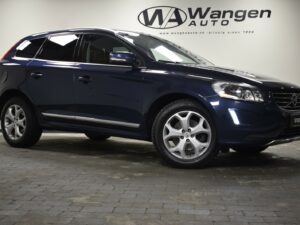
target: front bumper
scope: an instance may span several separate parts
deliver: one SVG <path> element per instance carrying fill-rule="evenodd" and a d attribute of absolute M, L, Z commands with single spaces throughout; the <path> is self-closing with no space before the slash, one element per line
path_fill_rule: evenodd
<path fill-rule="evenodd" d="M 241 146 L 273 145 L 283 143 L 299 140 L 300 134 L 300 126 L 293 126 L 291 120 L 296 116 L 300 117 L 300 111 L 289 111 L 280 109 L 274 102 L 261 103 L 237 101 L 216 97 L 212 97 L 209 101 L 212 106 L 214 113 L 214 117 L 218 134 L 218 140 L 221 145 L 230 147 Z"/>

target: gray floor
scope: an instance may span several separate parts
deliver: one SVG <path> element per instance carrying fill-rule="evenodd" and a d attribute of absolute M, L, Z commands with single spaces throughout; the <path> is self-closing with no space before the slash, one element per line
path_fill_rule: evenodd
<path fill-rule="evenodd" d="M 114 138 L 102 143 L 96 143 L 88 140 L 82 135 L 64 135 L 48 134 L 41 139 L 38 145 L 30 149 L 14 149 L 7 146 L 1 136 L 0 141 L 0 225 L 14 224 L 21 225 L 65 224 L 80 225 L 88 224 L 141 225 L 189 225 L 254 224 L 300 224 L 300 142 L 273 147 L 266 152 L 257 157 L 241 156 L 235 153 L 220 155 L 210 168 L 191 170 L 172 169 L 161 163 L 150 143 Z"/>

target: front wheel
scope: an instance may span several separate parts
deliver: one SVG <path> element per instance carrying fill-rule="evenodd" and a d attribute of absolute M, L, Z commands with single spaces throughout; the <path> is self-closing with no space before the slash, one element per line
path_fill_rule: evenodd
<path fill-rule="evenodd" d="M 157 116 L 154 122 L 152 132 L 152 139 L 158 152 L 164 160 L 173 166 L 178 167 L 190 168 L 195 167 L 202 167 L 206 165 L 215 157 L 218 152 L 217 141 L 217 133 L 212 119 L 204 108 L 195 102 L 188 100 L 178 100 L 164 107 Z"/>
<path fill-rule="evenodd" d="M 42 130 L 38 123 L 37 119 L 33 110 L 27 102 L 23 99 L 19 97 L 16 97 L 9 100 L 4 106 L 1 115 L 1 126 L 3 135 L 7 143 L 13 147 L 17 147 L 21 148 L 25 147 L 29 147 L 37 143 L 41 136 Z"/>

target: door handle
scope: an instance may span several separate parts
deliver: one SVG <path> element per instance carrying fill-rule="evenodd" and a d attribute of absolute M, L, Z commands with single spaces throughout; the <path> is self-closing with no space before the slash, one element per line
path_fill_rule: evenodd
<path fill-rule="evenodd" d="M 86 75 L 82 75 L 84 76 L 78 76 L 78 81 L 85 83 L 87 83 L 91 82 L 91 80 L 90 76 Z"/>
<path fill-rule="evenodd" d="M 38 72 L 32 72 L 31 71 L 30 76 L 37 79 L 42 77 L 44 75 L 42 73 Z"/>

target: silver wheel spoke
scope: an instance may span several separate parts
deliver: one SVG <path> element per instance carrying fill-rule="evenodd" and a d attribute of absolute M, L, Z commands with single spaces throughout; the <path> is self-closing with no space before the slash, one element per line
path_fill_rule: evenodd
<path fill-rule="evenodd" d="M 179 152 L 183 150 L 181 149 L 184 149 L 186 144 L 186 142 L 187 141 L 180 139 L 179 143 L 174 147 L 169 149 L 171 150 L 170 151 L 174 152 L 179 151 Z"/>
<path fill-rule="evenodd" d="M 196 153 L 197 154 L 201 153 L 203 149 L 207 148 L 209 145 L 209 143 L 203 143 L 198 140 L 195 137 L 190 139 L 191 144 L 194 148 Z"/>
<path fill-rule="evenodd" d="M 186 157 L 185 152 L 185 150 L 184 152 L 187 143 L 185 139 L 180 139 L 179 143 L 174 147 L 169 150 L 174 153 L 179 152 L 182 157 L 184 158 Z"/>
<path fill-rule="evenodd" d="M 204 128 L 205 119 L 203 118 L 201 118 L 199 122 L 196 126 L 191 128 L 191 133 L 194 135 L 201 133 L 209 133 L 211 132 L 210 129 Z"/>
<path fill-rule="evenodd" d="M 15 126 L 13 125 L 15 124 L 9 124 L 4 126 L 6 127 L 5 128 L 7 133 L 11 133 Z"/>
<path fill-rule="evenodd" d="M 170 124 L 166 124 L 165 126 L 169 132 L 168 134 L 164 136 L 164 139 L 167 140 L 171 138 L 178 137 L 182 136 L 182 134 L 181 130 L 173 128 Z"/>
<path fill-rule="evenodd" d="M 14 121 L 15 117 L 12 112 L 12 108 L 9 108 L 7 114 L 6 112 L 5 118 L 9 119 L 10 121 Z"/>
<path fill-rule="evenodd" d="M 17 125 L 23 128 L 25 128 L 25 118 L 22 119 L 17 121 Z"/>
<path fill-rule="evenodd" d="M 23 111 L 20 107 L 15 106 L 15 118 L 19 118 L 21 114 Z"/>
<path fill-rule="evenodd" d="M 16 125 L 15 128 L 15 137 L 18 138 L 22 137 L 23 134 L 21 132 L 19 126 Z"/>
<path fill-rule="evenodd" d="M 182 129 L 186 131 L 190 126 L 190 118 L 192 115 L 192 113 L 190 112 L 188 112 L 187 115 L 183 116 L 179 114 L 181 113 L 177 113 L 176 116 L 180 122 L 182 127 Z"/>

